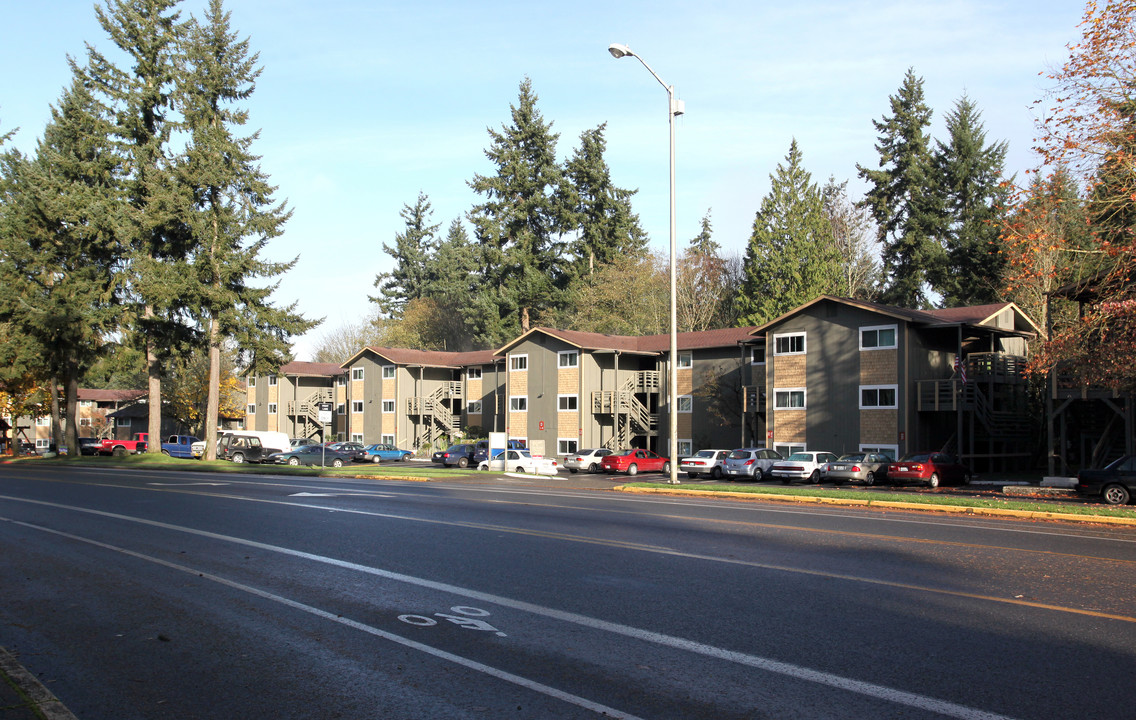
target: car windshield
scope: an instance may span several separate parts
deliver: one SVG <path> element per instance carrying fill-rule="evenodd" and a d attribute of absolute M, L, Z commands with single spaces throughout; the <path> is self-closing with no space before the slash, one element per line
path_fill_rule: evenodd
<path fill-rule="evenodd" d="M 729 459 L 748 459 L 751 455 L 750 451 L 744 450 L 735 450 L 730 453 Z"/>
<path fill-rule="evenodd" d="M 865 454 L 846 454 L 839 458 L 840 461 L 855 462 L 860 462 L 865 460 Z"/>
<path fill-rule="evenodd" d="M 901 458 L 900 462 L 927 462 L 930 458 L 930 453 L 910 453 Z"/>
<path fill-rule="evenodd" d="M 694 457 L 705 458 L 712 458 L 716 456 L 716 451 L 712 450 L 702 450 L 697 453 Z"/>
<path fill-rule="evenodd" d="M 809 462 L 813 461 L 814 457 L 811 453 L 794 453 L 787 459 L 791 461 L 805 462 Z"/>

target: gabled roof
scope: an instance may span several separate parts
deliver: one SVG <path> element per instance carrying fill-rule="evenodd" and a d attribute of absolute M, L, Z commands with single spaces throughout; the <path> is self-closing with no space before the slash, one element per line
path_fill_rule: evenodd
<path fill-rule="evenodd" d="M 492 351 L 451 352 L 370 346 L 359 351 L 338 367 L 347 368 L 369 352 L 390 364 L 398 365 L 452 369 L 458 369 L 469 366 L 491 364 L 497 361 Z"/>
<path fill-rule="evenodd" d="M 1010 307 L 1014 313 L 1014 327 L 1004 331 L 1041 335 L 1041 330 L 1021 309 L 1011 302 L 974 306 L 925 310 L 902 308 L 866 301 L 823 295 L 753 329 L 752 334 L 757 335 L 812 306 L 822 302 L 833 302 L 870 311 L 927 327 L 967 326 L 995 328 L 990 323 L 1000 314 Z"/>
<path fill-rule="evenodd" d="M 337 363 L 325 363 L 301 361 L 293 361 L 280 367 L 280 374 L 301 377 L 333 377 L 344 374 L 342 369 Z"/>
<path fill-rule="evenodd" d="M 80 388 L 78 391 L 78 400 L 83 401 L 106 402 L 133 402 L 143 398 L 148 394 L 146 390 L 130 389 L 100 389 Z"/>
<path fill-rule="evenodd" d="M 617 352 L 629 354 L 652 355 L 664 354 L 669 351 L 669 334 L 642 336 L 625 336 L 538 327 L 534 328 L 495 351 L 495 355 L 503 355 L 511 348 L 533 335 L 538 333 L 559 339 L 582 350 Z M 743 327 L 681 333 L 676 334 L 678 350 L 689 350 L 720 347 L 734 347 L 740 342 L 752 340 L 753 327 Z"/>

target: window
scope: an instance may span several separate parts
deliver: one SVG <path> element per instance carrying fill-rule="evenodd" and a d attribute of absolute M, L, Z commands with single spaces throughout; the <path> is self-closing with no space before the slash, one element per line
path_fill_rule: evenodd
<path fill-rule="evenodd" d="M 482 414 L 482 401 L 472 401 L 467 404 L 466 410 L 467 414 Z"/>
<path fill-rule="evenodd" d="M 267 376 L 269 386 L 276 386 L 278 381 L 276 374 Z"/>
<path fill-rule="evenodd" d="M 677 368 L 682 369 L 687 369 L 691 368 L 693 363 L 692 358 L 692 352 L 678 352 Z"/>
<path fill-rule="evenodd" d="M 895 461 L 898 457 L 898 445 L 870 445 L 860 444 L 859 451 L 867 453 L 875 453 L 887 456 L 891 460 Z"/>
<path fill-rule="evenodd" d="M 693 444 L 691 439 L 679 439 L 677 442 L 677 452 L 680 457 L 688 457 L 693 455 Z"/>
<path fill-rule="evenodd" d="M 560 368 L 571 368 L 578 367 L 579 352 L 574 350 L 572 351 L 560 351 L 558 354 L 558 364 Z"/>
<path fill-rule="evenodd" d="M 354 381 L 360 381 L 364 379 L 364 368 L 352 368 L 351 375 L 351 379 Z"/>
<path fill-rule="evenodd" d="M 130 418 L 124 417 L 120 417 L 116 419 L 116 427 L 124 427 L 128 428 L 131 427 L 131 422 Z M 255 410 L 255 406 L 249 406 L 254 410 Z"/>
<path fill-rule="evenodd" d="M 382 400 L 382 413 L 395 413 L 395 402 L 392 398 L 388 400 Z"/>
<path fill-rule="evenodd" d="M 344 375 L 340 375 L 336 377 L 336 385 L 342 387 L 346 385 L 346 379 Z"/>
<path fill-rule="evenodd" d="M 677 413 L 692 413 L 693 400 L 691 395 L 682 395 L 677 397 Z"/>
<path fill-rule="evenodd" d="M 874 409 L 883 408 L 890 409 L 897 408 L 897 385 L 888 385 L 874 386 L 862 385 L 860 388 L 860 409 Z"/>
<path fill-rule="evenodd" d="M 36 438 L 35 444 L 37 449 L 42 449 L 50 447 L 50 440 L 45 438 Z"/>
<path fill-rule="evenodd" d="M 91 418 L 80 418 L 80 426 L 90 426 L 91 424 Z"/>
<path fill-rule="evenodd" d="M 256 386 L 256 376 L 250 375 L 247 379 L 247 386 L 251 388 Z"/>
<path fill-rule="evenodd" d="M 774 355 L 786 355 L 805 354 L 806 350 L 806 333 L 793 333 L 789 334 L 774 335 Z"/>
<path fill-rule="evenodd" d="M 891 349 L 896 348 L 896 343 L 897 325 L 891 325 L 889 326 L 882 326 L 864 327 L 860 328 L 860 351 L 868 350 Z"/>
<path fill-rule="evenodd" d="M 363 442 L 363 434 L 359 433 L 353 433 L 351 436 L 351 441 L 356 442 L 362 444 Z"/>
<path fill-rule="evenodd" d="M 558 395 L 558 409 L 561 411 L 574 411 L 578 410 L 578 395 Z"/>
<path fill-rule="evenodd" d="M 788 389 L 774 389 L 774 406 L 775 410 L 789 409 L 804 409 L 806 406 L 806 392 L 805 388 L 792 388 Z"/>
<path fill-rule="evenodd" d="M 572 454 L 578 452 L 578 441 L 575 439 L 558 439 L 558 454 L 563 455 Z"/>
<path fill-rule="evenodd" d="M 394 379 L 396 376 L 396 367 L 393 365 L 383 365 L 382 368 L 382 379 Z"/>
<path fill-rule="evenodd" d="M 471 368 L 473 367 L 467 369 L 467 380 L 478 380 L 482 379 L 482 368 Z"/>
<path fill-rule="evenodd" d="M 267 411 L 269 415 L 273 415 L 277 414 L 277 403 L 269 403 L 267 407 Z"/>
<path fill-rule="evenodd" d="M 339 403 L 336 407 L 336 413 L 340 415 L 344 414 L 345 413 L 345 409 L 346 407 L 344 403 Z"/>
<path fill-rule="evenodd" d="M 255 404 L 249 404 L 247 407 L 247 414 L 250 415 L 255 415 L 256 409 L 256 408 Z"/>
<path fill-rule="evenodd" d="M 763 347 L 752 347 L 750 350 L 750 364 L 754 365 L 765 364 L 766 361 L 765 356 L 765 352 Z"/>
<path fill-rule="evenodd" d="M 527 396 L 510 396 L 510 410 L 520 412 L 527 411 Z"/>
<path fill-rule="evenodd" d="M 393 434 L 381 435 L 381 442 L 382 444 L 394 446 L 395 444 L 395 437 Z"/>
<path fill-rule="evenodd" d="M 80 407 L 90 408 L 94 405 L 93 401 L 87 400 L 82 400 L 78 402 Z"/>
<path fill-rule="evenodd" d="M 363 413 L 363 403 L 360 399 L 356 401 L 352 401 L 352 413 Z"/>
<path fill-rule="evenodd" d="M 527 354 L 522 354 L 520 355 L 514 355 L 510 356 L 510 371 L 520 371 L 527 370 Z"/>
<path fill-rule="evenodd" d="M 35 424 L 39 427 L 46 427 L 50 425 L 50 417 L 38 417 Z"/>
<path fill-rule="evenodd" d="M 775 445 L 774 448 L 783 458 L 787 458 L 797 452 L 805 452 L 807 448 L 805 444 L 783 444 L 781 445 Z"/>

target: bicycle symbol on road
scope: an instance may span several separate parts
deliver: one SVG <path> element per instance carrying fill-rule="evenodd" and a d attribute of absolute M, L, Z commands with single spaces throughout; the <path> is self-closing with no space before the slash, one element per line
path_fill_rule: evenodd
<path fill-rule="evenodd" d="M 434 613 L 433 617 L 419 615 L 407 614 L 398 616 L 398 619 L 409 624 L 421 627 L 430 627 L 438 624 L 434 617 L 441 618 L 461 627 L 472 630 L 492 632 L 499 637 L 507 637 L 506 633 L 502 632 L 484 620 L 475 619 L 490 616 L 488 611 L 477 608 L 465 606 L 455 606 L 450 609 L 453 614 L 443 613 Z"/>

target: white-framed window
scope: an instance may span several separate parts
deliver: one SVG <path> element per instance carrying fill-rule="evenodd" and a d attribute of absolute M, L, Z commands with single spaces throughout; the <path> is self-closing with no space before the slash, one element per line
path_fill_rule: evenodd
<path fill-rule="evenodd" d="M 796 333 L 774 334 L 774 355 L 778 356 L 785 355 L 797 355 L 806 353 L 806 332 Z"/>
<path fill-rule="evenodd" d="M 381 443 L 388 445 L 395 445 L 395 436 L 392 434 L 385 434 L 381 436 Z"/>
<path fill-rule="evenodd" d="M 364 379 L 364 368 L 360 367 L 352 368 L 351 373 L 351 379 L 354 381 L 360 381 Z"/>
<path fill-rule="evenodd" d="M 477 380 L 482 379 L 482 368 L 478 367 L 471 367 L 467 369 L 467 380 Z"/>
<path fill-rule="evenodd" d="M 42 438 L 37 438 L 35 442 L 36 449 L 47 449 L 50 445 L 50 439 Z"/>
<path fill-rule="evenodd" d="M 364 437 L 362 433 L 351 433 L 351 441 L 356 442 L 362 444 L 363 442 L 363 437 Z"/>
<path fill-rule="evenodd" d="M 579 357 L 579 352 L 575 350 L 569 351 L 558 351 L 558 366 L 561 368 L 571 368 L 578 367 Z"/>
<path fill-rule="evenodd" d="M 277 407 L 278 407 L 276 403 L 268 403 L 267 407 L 267 411 L 269 415 L 273 415 L 277 414 Z"/>
<path fill-rule="evenodd" d="M 510 355 L 509 360 L 510 364 L 509 369 L 511 371 L 520 371 L 527 370 L 528 364 L 527 362 L 528 358 L 527 354 L 520 354 L 516 355 Z"/>
<path fill-rule="evenodd" d="M 90 426 L 91 424 L 91 418 L 83 417 L 85 418 L 80 418 L 80 426 Z"/>
<path fill-rule="evenodd" d="M 693 409 L 693 399 L 692 395 L 681 395 L 676 397 L 677 407 L 676 409 L 678 413 L 691 413 Z"/>
<path fill-rule="evenodd" d="M 346 405 L 343 403 L 339 403 L 336 408 L 336 414 L 341 415 L 345 413 L 346 409 Z"/>
<path fill-rule="evenodd" d="M 386 399 L 382 401 L 382 413 L 395 413 L 395 400 L 391 399 Z"/>
<path fill-rule="evenodd" d="M 523 412 L 527 411 L 527 396 L 510 396 L 510 411 Z"/>
<path fill-rule="evenodd" d="M 693 362 L 692 353 L 688 351 L 689 352 L 679 352 L 677 359 L 677 368 L 682 369 L 687 369 L 692 368 Z"/>
<path fill-rule="evenodd" d="M 346 379 L 345 375 L 340 375 L 336 377 L 336 385 L 343 388 L 346 384 Z"/>
<path fill-rule="evenodd" d="M 884 455 L 888 457 L 892 460 L 896 460 L 899 456 L 898 449 L 898 445 L 861 444 L 859 447 L 859 452 L 870 453 L 875 453 Z"/>
<path fill-rule="evenodd" d="M 396 376 L 396 366 L 392 365 L 383 365 L 382 368 L 382 373 L 381 377 L 384 379 L 394 379 Z"/>
<path fill-rule="evenodd" d="M 558 446 L 557 455 L 565 455 L 575 453 L 578 451 L 578 440 L 574 438 L 560 438 L 558 441 Z"/>
<path fill-rule="evenodd" d="M 677 454 L 681 457 L 688 457 L 693 455 L 693 443 L 691 439 L 679 439 L 677 442 Z"/>
<path fill-rule="evenodd" d="M 116 427 L 124 427 L 128 428 L 131 427 L 131 419 L 126 417 L 120 417 L 116 419 Z M 250 406 L 254 412 L 255 410 L 255 406 Z"/>
<path fill-rule="evenodd" d="M 764 347 L 751 347 L 749 352 L 751 365 L 762 365 L 766 364 L 765 351 Z"/>
<path fill-rule="evenodd" d="M 774 389 L 774 410 L 795 409 L 806 409 L 806 388 L 784 388 L 782 389 Z"/>
<path fill-rule="evenodd" d="M 80 400 L 78 406 L 88 408 L 93 407 L 94 403 L 90 400 Z"/>
<path fill-rule="evenodd" d="M 363 401 L 359 400 L 355 400 L 357 401 L 352 401 L 352 412 L 357 414 L 363 412 Z"/>
<path fill-rule="evenodd" d="M 267 376 L 268 384 L 270 386 L 276 386 L 278 382 L 278 377 L 275 374 Z"/>
<path fill-rule="evenodd" d="M 482 414 L 482 401 L 472 401 L 467 404 L 466 409 L 467 414 Z"/>
<path fill-rule="evenodd" d="M 891 349 L 897 348 L 897 325 L 885 325 L 883 326 L 866 326 L 860 328 L 860 351 L 870 350 Z"/>
<path fill-rule="evenodd" d="M 37 417 L 35 423 L 37 427 L 45 427 L 50 426 L 50 417 Z"/>
<path fill-rule="evenodd" d="M 578 410 L 578 396 L 574 394 L 562 394 L 558 396 L 558 410 L 563 411 L 574 411 Z"/>
<path fill-rule="evenodd" d="M 774 446 L 774 450 L 780 454 L 785 458 L 787 458 L 794 453 L 799 452 L 805 452 L 808 447 L 804 444 L 778 444 Z"/>
<path fill-rule="evenodd" d="M 255 404 L 248 404 L 246 414 L 249 415 L 255 415 L 256 413 L 256 408 Z"/>
<path fill-rule="evenodd" d="M 897 409 L 897 385 L 860 385 L 860 409 Z"/>
<path fill-rule="evenodd" d="M 251 388 L 256 386 L 256 375 L 250 375 L 247 379 L 247 386 Z"/>

